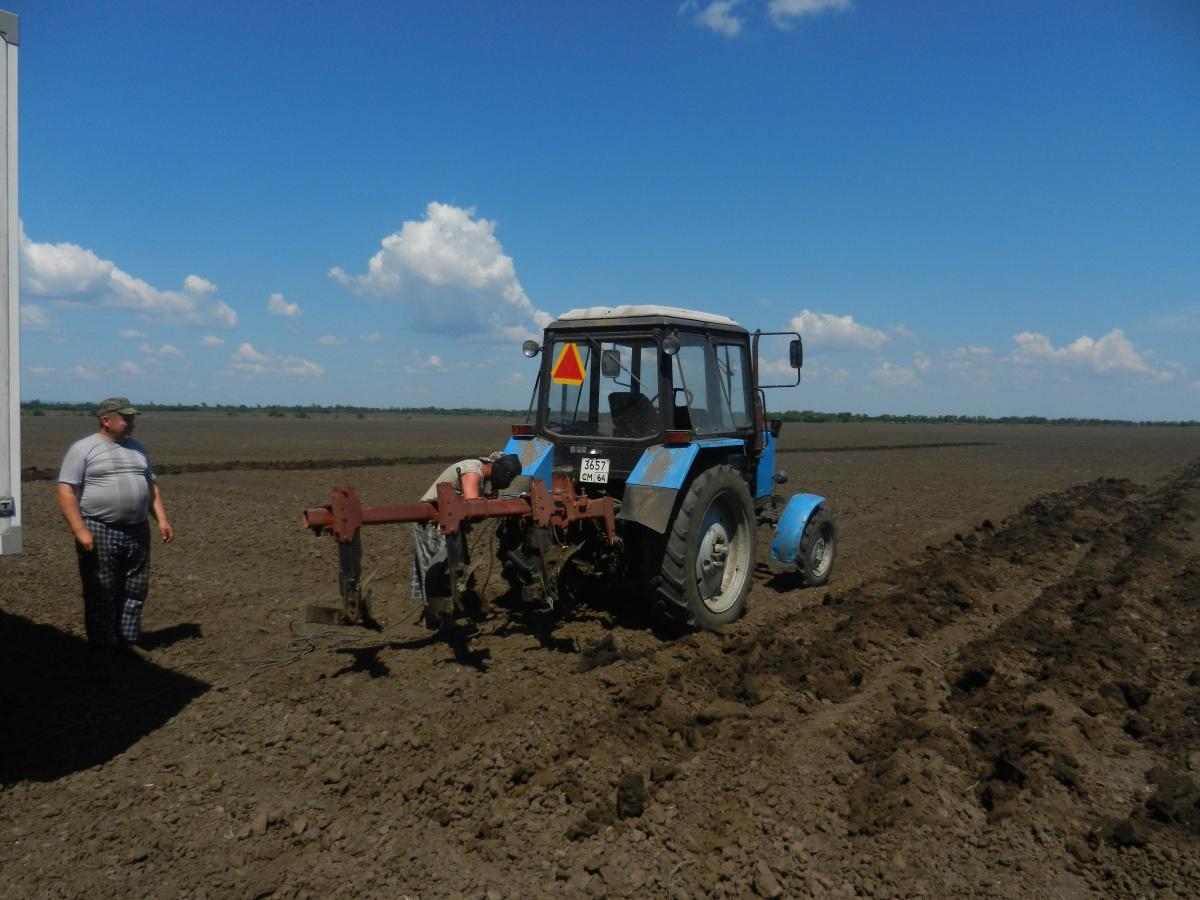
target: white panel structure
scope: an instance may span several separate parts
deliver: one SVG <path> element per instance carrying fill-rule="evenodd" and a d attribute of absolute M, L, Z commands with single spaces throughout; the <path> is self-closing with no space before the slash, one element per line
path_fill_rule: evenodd
<path fill-rule="evenodd" d="M 19 293 L 18 157 L 18 64 L 19 23 L 16 15 L 0 10 L 0 137 L 0 288 L 4 295 L 0 303 L 0 351 L 5 359 L 0 369 L 0 442 L 0 554 L 19 553 L 22 548 L 20 464 Z"/>

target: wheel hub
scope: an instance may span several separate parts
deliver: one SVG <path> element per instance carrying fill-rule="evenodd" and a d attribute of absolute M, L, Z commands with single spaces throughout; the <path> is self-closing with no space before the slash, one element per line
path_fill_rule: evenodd
<path fill-rule="evenodd" d="M 719 587 L 720 580 L 729 554 L 728 536 L 724 528 L 719 522 L 709 528 L 704 537 L 698 555 L 697 562 L 701 578 L 706 582 L 710 579 L 715 578 Z"/>

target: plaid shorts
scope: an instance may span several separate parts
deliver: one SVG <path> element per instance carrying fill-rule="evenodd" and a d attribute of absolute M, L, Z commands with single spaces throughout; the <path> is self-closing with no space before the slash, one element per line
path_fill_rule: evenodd
<path fill-rule="evenodd" d="M 85 624 L 89 641 L 98 644 L 112 644 L 118 641 L 135 642 L 140 638 L 142 609 L 148 593 L 150 552 L 150 531 L 148 522 L 127 526 L 111 525 L 86 517 L 83 522 L 94 538 L 94 549 L 85 553 L 77 547 L 85 610 Z"/>

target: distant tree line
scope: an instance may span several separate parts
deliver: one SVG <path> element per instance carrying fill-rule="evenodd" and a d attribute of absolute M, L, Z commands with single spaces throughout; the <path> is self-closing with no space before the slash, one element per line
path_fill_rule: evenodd
<path fill-rule="evenodd" d="M 1039 425 L 1094 426 L 1117 426 L 1132 427 L 1155 426 L 1189 427 L 1200 426 L 1200 421 L 1189 420 L 1136 421 L 1130 420 L 1071 417 L 1051 418 L 1040 416 L 1015 416 L 993 417 L 977 415 L 906 415 L 884 414 L 875 416 L 848 412 L 789 411 L 773 412 L 769 416 L 791 422 L 846 423 L 879 423 L 958 424 L 1016 424 Z"/>
<path fill-rule="evenodd" d="M 469 407 L 464 408 L 418 407 L 385 407 L 342 405 L 272 405 L 186 404 L 137 403 L 138 408 L 150 412 L 212 413 L 233 416 L 242 415 L 304 418 L 322 416 L 408 415 L 413 416 L 498 416 L 525 419 L 528 410 Z M 830 423 L 991 424 L 1148 427 L 1200 427 L 1199 420 L 1149 421 L 1069 417 L 1016 416 L 992 417 L 973 415 L 900 415 L 886 414 L 874 416 L 860 413 L 786 410 L 782 412 L 772 412 L 769 416 L 789 422 Z M 49 412 L 90 415 L 95 405 L 86 403 L 46 402 L 35 399 L 22 404 L 23 412 L 36 416 Z"/>

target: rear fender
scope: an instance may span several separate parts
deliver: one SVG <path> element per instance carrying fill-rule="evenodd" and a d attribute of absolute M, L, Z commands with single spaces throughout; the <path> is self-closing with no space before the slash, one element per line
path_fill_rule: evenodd
<path fill-rule="evenodd" d="M 504 454 L 516 454 L 522 463 L 522 476 L 543 481 L 547 490 L 552 489 L 553 443 L 539 437 L 511 437 L 503 450 Z"/>
<path fill-rule="evenodd" d="M 789 500 L 776 527 L 776 534 L 771 544 L 769 558 L 772 569 L 778 572 L 789 571 L 794 568 L 800 541 L 807 525 L 815 511 L 825 502 L 825 498 L 818 495 L 802 493 L 793 495 Z"/>
<path fill-rule="evenodd" d="M 689 479 L 701 450 L 722 450 L 730 455 L 744 455 L 745 445 L 744 440 L 729 438 L 713 438 L 694 441 L 684 445 L 655 445 L 645 450 L 628 478 L 618 519 L 636 522 L 660 534 L 665 533 L 670 523 L 678 491 Z"/>

